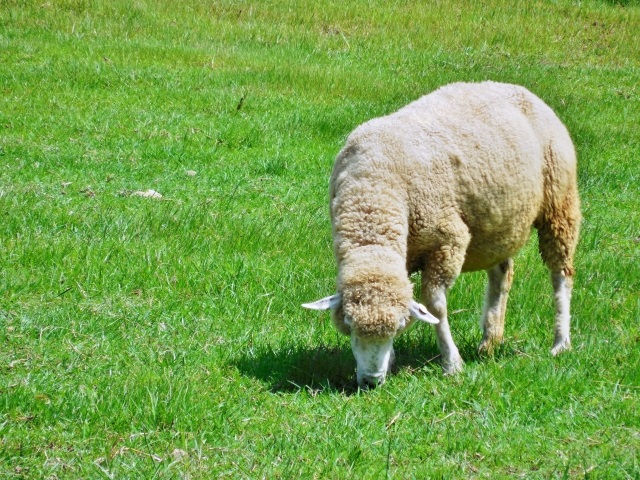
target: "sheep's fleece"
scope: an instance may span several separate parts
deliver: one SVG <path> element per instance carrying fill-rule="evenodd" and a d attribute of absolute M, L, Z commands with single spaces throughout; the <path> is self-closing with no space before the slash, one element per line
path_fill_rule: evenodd
<path fill-rule="evenodd" d="M 569 347 L 569 304 L 573 272 L 573 259 L 581 216 L 577 189 L 575 151 L 566 128 L 547 105 L 523 87 L 492 82 L 451 84 L 425 96 L 390 115 L 368 121 L 354 130 L 336 159 L 330 182 L 330 207 L 333 229 L 334 251 L 338 267 L 337 295 L 304 306 L 317 309 L 331 308 L 337 329 L 351 336 L 358 365 L 358 380 L 369 373 L 382 382 L 388 365 L 375 365 L 372 359 L 360 359 L 355 344 L 387 342 L 410 324 L 413 286 L 407 274 L 422 272 L 421 297 L 436 328 L 444 369 L 452 374 L 463 365 L 449 331 L 446 313 L 446 291 L 462 271 L 487 270 L 489 281 L 481 325 L 485 333 L 481 348 L 488 350 L 502 339 L 506 300 L 513 276 L 513 257 L 528 239 L 532 226 L 538 230 L 541 256 L 552 273 L 556 302 L 556 353 Z"/>

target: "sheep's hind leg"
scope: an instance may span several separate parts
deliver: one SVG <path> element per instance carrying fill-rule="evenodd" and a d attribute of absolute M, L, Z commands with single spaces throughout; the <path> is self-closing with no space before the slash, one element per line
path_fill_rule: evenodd
<path fill-rule="evenodd" d="M 446 288 L 443 286 L 433 289 L 423 287 L 423 301 L 430 312 L 441 321 L 435 325 L 437 341 L 441 353 L 442 359 L 441 363 L 443 371 L 446 375 L 451 375 L 462 371 L 463 361 L 455 344 L 452 337 L 447 317 L 447 311 Z"/>
<path fill-rule="evenodd" d="M 540 252 L 551 273 L 551 278 L 554 291 L 555 311 L 554 343 L 551 352 L 554 356 L 571 348 L 570 335 L 570 307 L 573 284 L 573 259 L 578 231 L 578 220 L 571 222 L 567 222 L 571 229 L 567 229 L 570 233 L 563 236 L 551 234 L 550 229 L 538 229 Z"/>
<path fill-rule="evenodd" d="M 574 272 L 573 259 L 577 243 L 581 218 L 577 193 L 574 186 L 568 190 L 561 202 L 556 201 L 552 202 L 550 207 L 537 225 L 539 240 L 539 250 L 544 261 L 551 273 L 551 278 L 553 286 L 556 311 L 555 318 L 555 335 L 554 342 L 551 352 L 554 356 L 571 348 L 570 337 L 570 306 Z"/>
<path fill-rule="evenodd" d="M 556 308 L 555 325 L 555 334 L 554 343 L 551 352 L 554 356 L 571 348 L 570 337 L 570 304 L 572 289 L 572 276 L 568 276 L 562 271 L 553 271 L 551 275 L 554 292 L 554 296 Z"/>
<path fill-rule="evenodd" d="M 480 326 L 483 331 L 483 338 L 478 348 L 479 353 L 485 353 L 492 354 L 495 347 L 503 341 L 506 308 L 508 296 L 513 280 L 513 260 L 509 258 L 503 262 L 495 266 L 487 271 L 488 279 L 482 316 L 480 322 Z"/>

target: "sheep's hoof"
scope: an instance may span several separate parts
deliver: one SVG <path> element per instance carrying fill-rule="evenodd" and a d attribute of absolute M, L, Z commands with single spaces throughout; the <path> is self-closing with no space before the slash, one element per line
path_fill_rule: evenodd
<path fill-rule="evenodd" d="M 454 375 L 462 372 L 464 363 L 461 357 L 458 355 L 445 360 L 444 357 L 441 364 L 444 375 Z"/>
<path fill-rule="evenodd" d="M 495 348 L 503 342 L 503 338 L 491 337 L 487 337 L 482 340 L 478 347 L 478 353 L 482 355 L 487 355 L 492 356 L 494 352 Z"/>
<path fill-rule="evenodd" d="M 557 339 L 555 340 L 553 348 L 551 349 L 551 353 L 554 357 L 555 356 L 565 351 L 567 351 L 571 349 L 571 345 L 570 340 L 567 336 L 567 338 L 563 338 Z"/>

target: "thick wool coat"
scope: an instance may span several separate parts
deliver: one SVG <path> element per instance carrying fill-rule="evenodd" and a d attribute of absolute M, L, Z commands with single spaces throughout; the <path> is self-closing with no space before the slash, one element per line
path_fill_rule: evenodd
<path fill-rule="evenodd" d="M 338 291 L 342 293 L 342 305 L 334 313 L 334 323 L 346 334 L 353 328 L 364 337 L 388 337 L 398 330 L 398 319 L 407 317 L 406 309 L 414 291 L 407 274 L 422 271 L 423 288 L 450 287 L 460 272 L 488 269 L 513 256 L 526 242 L 534 225 L 539 230 L 542 257 L 552 270 L 563 270 L 570 276 L 573 271 L 572 258 L 580 215 L 576 178 L 576 155 L 567 130 L 551 109 L 536 96 L 521 86 L 485 82 L 474 84 L 457 83 L 443 87 L 390 115 L 363 123 L 351 134 L 336 159 L 330 182 L 330 202 L 335 254 L 338 266 Z"/>

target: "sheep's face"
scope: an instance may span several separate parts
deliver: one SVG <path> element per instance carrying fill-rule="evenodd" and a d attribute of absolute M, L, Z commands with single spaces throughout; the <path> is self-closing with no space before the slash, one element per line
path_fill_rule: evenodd
<path fill-rule="evenodd" d="M 352 349 L 357 365 L 357 382 L 362 387 L 374 387 L 383 383 L 394 362 L 394 357 L 393 343 L 395 336 L 412 323 L 408 307 L 396 301 L 392 301 L 379 297 L 370 298 L 357 292 L 343 295 L 342 305 L 333 312 L 332 316 L 335 325 L 350 336 Z"/>
<path fill-rule="evenodd" d="M 427 312 L 425 307 L 410 299 L 404 305 L 396 301 L 391 301 L 383 295 L 376 296 L 373 302 L 371 296 L 350 292 L 343 294 L 337 294 L 303 306 L 310 309 L 322 310 L 331 309 L 334 323 L 339 331 L 350 336 L 352 348 L 357 365 L 357 380 L 360 387 L 373 387 L 383 384 L 394 360 L 393 339 L 416 319 L 432 323 L 438 323 L 437 319 Z"/>
<path fill-rule="evenodd" d="M 357 380 L 360 387 L 365 388 L 375 387 L 384 383 L 386 379 L 386 375 L 391 369 L 395 360 L 395 356 L 393 348 L 393 343 L 394 337 L 386 338 L 372 338 L 360 337 L 352 331 L 351 338 L 352 349 L 357 365 Z"/>

